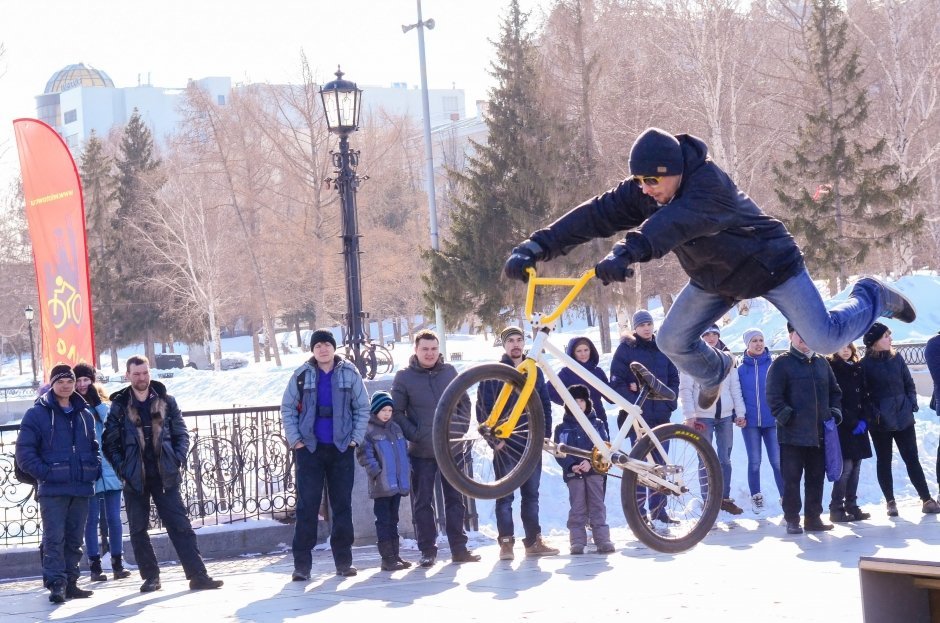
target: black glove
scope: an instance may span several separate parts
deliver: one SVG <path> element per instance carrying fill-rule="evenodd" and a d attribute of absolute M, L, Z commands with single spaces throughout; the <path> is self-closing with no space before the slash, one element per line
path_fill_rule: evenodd
<path fill-rule="evenodd" d="M 604 285 L 614 282 L 623 282 L 634 276 L 634 271 L 630 266 L 636 261 L 632 253 L 625 240 L 615 244 L 612 250 L 604 259 L 597 263 L 595 267 L 596 277 L 600 279 Z"/>
<path fill-rule="evenodd" d="M 543 258 L 544 250 L 540 245 L 531 239 L 528 239 L 521 244 L 515 247 L 504 265 L 504 272 L 507 278 L 526 282 L 528 278 L 527 268 L 534 268 L 537 262 Z"/>

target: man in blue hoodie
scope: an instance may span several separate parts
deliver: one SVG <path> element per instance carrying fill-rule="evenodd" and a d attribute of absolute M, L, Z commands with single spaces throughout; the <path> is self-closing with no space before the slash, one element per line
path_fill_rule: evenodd
<path fill-rule="evenodd" d="M 17 465 L 38 482 L 37 498 L 39 502 L 43 529 L 42 550 L 43 583 L 50 591 L 49 601 L 62 604 L 67 598 L 88 598 L 94 593 L 77 587 L 85 523 L 96 480 L 100 476 L 101 466 L 93 417 L 86 402 L 75 391 L 76 376 L 68 364 L 58 364 L 50 372 L 50 390 L 41 395 L 23 417 L 16 443 L 15 453 Z"/>
<path fill-rule="evenodd" d="M 595 266 L 596 274 L 604 283 L 621 282 L 633 275 L 632 264 L 651 261 L 673 251 L 690 280 L 675 301 L 661 327 L 658 346 L 679 368 L 701 385 L 698 402 L 704 410 L 717 400 L 721 382 L 733 367 L 732 357 L 704 343 L 699 336 L 740 300 L 762 296 L 775 305 L 817 352 L 833 352 L 862 335 L 880 315 L 911 323 L 917 315 L 912 305 L 901 293 L 872 278 L 859 279 L 846 301 L 828 311 L 804 265 L 801 251 L 783 223 L 767 215 L 709 158 L 707 146 L 701 139 L 687 134 L 674 135 L 657 128 L 648 128 L 633 143 L 629 161 L 631 175 L 614 188 L 581 204 L 513 249 L 504 267 L 506 277 L 525 281 L 528 268 L 566 254 L 578 244 L 627 230 L 626 236 Z"/>

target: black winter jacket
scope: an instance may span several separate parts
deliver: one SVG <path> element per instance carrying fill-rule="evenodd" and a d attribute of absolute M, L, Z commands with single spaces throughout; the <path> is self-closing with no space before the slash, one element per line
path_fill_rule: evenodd
<path fill-rule="evenodd" d="M 914 425 L 914 414 L 918 409 L 916 389 L 910 372 L 902 357 L 891 351 L 869 351 L 861 361 L 867 392 L 866 406 L 872 432 L 884 432 L 905 430 Z"/>
<path fill-rule="evenodd" d="M 394 421 L 399 424 L 409 444 L 409 455 L 422 458 L 434 458 L 432 435 L 434 417 L 439 399 L 448 385 L 457 375 L 456 369 L 450 364 L 444 363 L 442 355 L 434 366 L 429 369 L 421 367 L 416 356 L 412 355 L 407 368 L 398 371 L 395 376 L 391 390 L 394 403 Z M 469 398 L 465 407 L 469 410 Z"/>
<path fill-rule="evenodd" d="M 768 371 L 766 386 L 768 403 L 772 414 L 777 420 L 778 442 L 782 445 L 807 446 L 821 447 L 823 435 L 823 422 L 833 417 L 837 417 L 837 423 L 841 421 L 841 391 L 828 361 L 820 355 L 813 353 L 809 357 L 791 346 L 789 351 L 778 356 L 771 365 Z"/>
<path fill-rule="evenodd" d="M 928 340 L 925 350 L 925 357 L 927 365 L 933 384 L 933 392 L 929 406 L 940 414 L 940 332 L 938 334 Z"/>
<path fill-rule="evenodd" d="M 677 134 L 684 156 L 684 173 L 677 194 L 670 203 L 660 206 L 629 177 L 614 188 L 578 206 L 544 229 L 534 232 L 531 236 L 545 251 L 545 260 L 566 254 L 574 247 L 595 238 L 607 237 L 621 231 L 636 228 L 639 232 L 627 236 L 627 245 L 635 261 L 643 262 L 662 257 L 672 250 L 693 284 L 708 292 L 715 293 L 734 300 L 757 297 L 780 285 L 803 269 L 803 257 L 793 238 L 781 222 L 765 214 L 708 156 L 706 144 L 696 136 Z"/>
<path fill-rule="evenodd" d="M 864 409 L 865 399 L 865 391 L 864 377 L 860 362 L 850 363 L 835 354 L 829 360 L 837 381 L 842 392 L 841 404 L 842 420 L 838 430 L 843 459 L 859 460 L 872 457 L 872 451 L 868 432 L 856 435 L 852 433 L 862 419 L 870 426 Z"/>
<path fill-rule="evenodd" d="M 103 437 L 104 454 L 124 483 L 138 493 L 143 493 L 146 480 L 144 452 L 145 439 L 140 415 L 134 405 L 132 388 L 128 386 L 110 396 L 111 406 Z M 151 400 L 149 404 L 152 426 L 152 443 L 163 488 L 168 489 L 178 486 L 181 481 L 181 469 L 185 466 L 190 444 L 189 436 L 179 408 L 174 397 L 168 394 L 165 385 L 156 381 L 150 381 Z"/>

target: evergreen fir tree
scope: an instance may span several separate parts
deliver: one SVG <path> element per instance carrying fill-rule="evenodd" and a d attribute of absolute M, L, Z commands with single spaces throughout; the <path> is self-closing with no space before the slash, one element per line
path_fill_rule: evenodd
<path fill-rule="evenodd" d="M 804 252 L 811 269 L 838 281 L 839 288 L 866 257 L 873 245 L 886 246 L 902 230 L 920 227 L 920 218 L 907 218 L 899 203 L 914 192 L 913 184 L 900 182 L 897 166 L 882 163 L 881 156 L 886 144 L 885 138 L 873 142 L 863 140 L 869 104 L 859 65 L 859 49 L 848 38 L 848 21 L 838 0 L 812 0 L 813 9 L 807 36 L 807 75 L 810 80 L 814 109 L 809 112 L 798 131 L 798 143 L 792 155 L 773 168 L 777 182 L 775 192 L 785 211 L 791 231 L 802 239 Z"/>
<path fill-rule="evenodd" d="M 155 156 L 152 134 L 135 108 L 122 137 L 119 157 L 116 164 L 119 171 L 117 193 L 118 206 L 112 224 L 116 245 L 115 249 L 116 263 L 115 313 L 117 339 L 124 344 L 134 341 L 144 341 L 146 355 L 152 359 L 154 336 L 160 321 L 160 305 L 150 302 L 160 295 L 148 292 L 145 275 L 148 268 L 142 257 L 130 224 L 138 213 L 152 202 L 152 193 L 160 186 L 159 174 L 160 162 Z"/>
<path fill-rule="evenodd" d="M 526 29 L 527 15 L 521 12 L 518 1 L 512 0 L 503 23 L 491 72 L 497 83 L 491 91 L 486 113 L 488 140 L 485 145 L 477 144 L 466 173 L 450 173 L 461 195 L 454 199 L 451 228 L 439 252 L 427 251 L 424 256 L 429 263 L 425 294 L 428 304 L 440 303 L 448 325 L 475 313 L 486 325 L 498 326 L 510 313 L 509 305 L 516 300 L 514 291 L 501 276 L 502 266 L 512 247 L 546 222 L 551 212 L 548 189 L 554 182 L 553 170 L 564 139 L 540 109 L 536 48 Z"/>
<path fill-rule="evenodd" d="M 113 159 L 105 153 L 103 144 L 93 130 L 80 157 L 80 173 L 84 199 L 93 313 L 96 345 L 99 352 L 103 348 L 110 349 L 112 368 L 118 369 L 117 355 L 116 322 L 114 315 L 114 299 L 116 251 L 117 239 L 113 234 L 111 226 L 115 216 L 117 193 Z"/>

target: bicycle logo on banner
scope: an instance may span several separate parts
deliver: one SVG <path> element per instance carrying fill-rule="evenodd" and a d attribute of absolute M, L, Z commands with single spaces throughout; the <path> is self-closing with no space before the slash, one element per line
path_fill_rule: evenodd
<path fill-rule="evenodd" d="M 51 318 L 55 329 L 61 329 L 70 319 L 79 325 L 82 318 L 82 299 L 76 288 L 67 282 L 60 274 L 55 280 L 56 287 L 51 298 L 48 302 Z"/>

